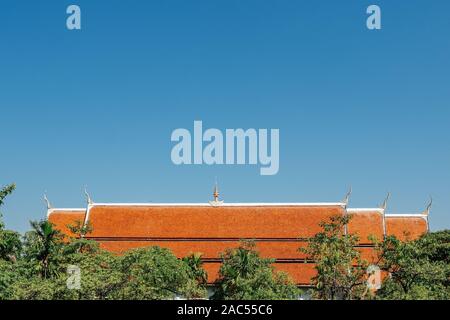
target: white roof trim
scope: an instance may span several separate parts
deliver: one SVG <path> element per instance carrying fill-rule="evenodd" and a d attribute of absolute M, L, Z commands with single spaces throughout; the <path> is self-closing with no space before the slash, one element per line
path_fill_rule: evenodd
<path fill-rule="evenodd" d="M 376 212 L 383 213 L 384 209 L 380 208 L 347 208 L 347 212 Z"/>
<path fill-rule="evenodd" d="M 313 206 L 340 206 L 344 207 L 345 203 L 338 202 L 336 203 L 224 203 L 219 207 L 258 207 L 267 206 L 271 207 L 276 206 L 296 206 L 300 207 Z M 151 207 L 155 206 L 167 206 L 180 207 L 184 206 L 195 207 L 211 207 L 211 203 L 93 203 L 92 206 L 147 206 Z"/>
<path fill-rule="evenodd" d="M 47 210 L 47 219 L 48 219 L 50 215 L 56 211 L 66 211 L 65 213 L 67 213 L 67 211 L 71 212 L 85 212 L 86 210 L 87 209 L 79 208 L 50 208 L 48 209 Z"/>
<path fill-rule="evenodd" d="M 426 218 L 429 216 L 425 214 L 406 214 L 408 213 L 400 214 L 394 214 L 390 213 L 392 214 L 386 214 L 386 217 L 394 218 L 411 217 L 417 217 Z"/>
<path fill-rule="evenodd" d="M 86 211 L 86 209 L 84 208 L 52 208 L 48 209 L 48 212 L 51 213 L 55 211 L 62 211 L 77 212 Z"/>

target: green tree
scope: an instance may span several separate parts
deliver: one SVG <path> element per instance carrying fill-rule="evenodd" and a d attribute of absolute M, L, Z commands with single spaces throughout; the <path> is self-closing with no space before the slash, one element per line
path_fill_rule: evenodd
<path fill-rule="evenodd" d="M 377 293 L 377 299 L 406 299 L 410 300 L 425 299 L 450 299 L 450 230 L 439 232 L 429 233 L 416 240 L 403 242 L 392 236 L 388 237 L 382 242 L 376 245 L 380 258 L 380 268 L 385 271 L 388 275 L 382 283 L 382 287 Z"/>
<path fill-rule="evenodd" d="M 56 279 L 47 279 L 39 277 L 30 277 L 32 278 L 21 277 L 16 280 L 11 286 L 10 291 L 10 295 L 7 299 L 18 300 L 55 300 L 56 298 L 55 291 L 56 293 L 58 285 Z"/>
<path fill-rule="evenodd" d="M 64 299 L 97 300 L 111 300 L 119 297 L 118 293 L 124 285 L 125 279 L 121 271 L 120 257 L 111 253 L 100 249 L 94 252 L 92 251 L 77 252 L 66 257 L 63 263 L 67 266 L 72 265 L 77 266 L 80 270 L 80 289 L 65 290 L 63 287 L 60 291 L 64 295 Z M 67 281 L 67 275 L 63 278 Z M 62 285 L 66 288 L 66 282 Z"/>
<path fill-rule="evenodd" d="M 81 253 L 94 253 L 99 251 L 99 247 L 98 243 L 94 240 L 87 239 L 86 236 L 90 234 L 94 230 L 90 222 L 86 224 L 82 221 L 77 220 L 73 225 L 67 226 L 70 231 L 73 235 L 67 239 L 66 244 L 63 249 L 64 249 L 64 254 Z"/>
<path fill-rule="evenodd" d="M 16 185 L 14 184 L 10 184 L 0 189 L 0 205 L 1 207 L 4 203 L 4 199 L 9 195 L 16 189 Z"/>
<path fill-rule="evenodd" d="M 206 272 L 203 267 L 202 255 L 199 253 L 193 253 L 182 259 L 182 260 L 188 268 L 189 276 L 189 280 L 185 292 L 185 296 L 190 299 L 204 299 L 207 295 L 207 284 L 208 276 Z"/>
<path fill-rule="evenodd" d="M 206 286 L 207 282 L 207 274 L 205 270 L 203 268 L 202 255 L 199 253 L 193 253 L 182 259 L 185 264 L 189 267 L 189 269 L 192 274 L 193 278 L 200 284 L 198 285 Z"/>
<path fill-rule="evenodd" d="M 2 220 L 2 215 L 0 212 L 0 260 L 5 260 L 15 262 L 19 256 L 22 249 L 22 245 L 19 233 L 14 231 L 4 229 L 6 228 Z M 16 187 L 15 184 L 12 184 L 7 186 L 0 189 L 0 208 L 4 203 L 4 199 L 14 191 Z"/>
<path fill-rule="evenodd" d="M 0 272 L 4 270 L 10 272 L 0 276 L 0 299 L 39 300 L 104 300 L 115 299 L 120 296 L 118 294 L 124 283 L 124 278 L 121 272 L 120 258 L 108 252 L 100 250 L 96 251 L 95 253 L 91 251 L 70 253 L 61 249 L 58 261 L 58 272 L 55 272 L 52 277 L 43 278 L 40 273 L 29 267 L 36 265 L 28 261 L 21 265 L 22 272 L 12 272 L 11 268 L 7 269 L 0 264 Z M 66 272 L 69 266 L 74 266 L 80 269 L 80 288 L 68 287 L 69 274 Z M 2 292 L 2 283 L 4 283 L 3 288 Z"/>
<path fill-rule="evenodd" d="M 275 260 L 261 258 L 258 252 L 256 251 L 254 242 L 242 242 L 238 248 L 228 250 L 222 254 L 222 265 L 219 271 L 219 277 L 216 283 L 217 288 L 212 299 L 225 300 L 231 299 L 242 300 L 260 300 L 264 299 L 275 300 L 279 300 L 294 299 L 298 298 L 300 292 L 289 277 L 284 273 L 275 271 L 272 265 Z"/>
<path fill-rule="evenodd" d="M 313 298 L 328 300 L 343 299 L 360 299 L 367 293 L 366 276 L 367 262 L 362 260 L 359 252 L 354 248 L 358 243 L 358 237 L 344 232 L 352 216 L 332 216 L 329 221 L 320 223 L 323 230 L 310 239 L 306 248 L 300 248 L 299 250 L 307 254 L 308 258 L 314 261 L 317 274 L 312 280 L 315 289 L 313 292 Z"/>
<path fill-rule="evenodd" d="M 16 262 L 21 252 L 22 248 L 22 244 L 19 233 L 14 231 L 8 230 L 4 230 L 0 221 L 0 260 L 5 260 L 13 262 Z"/>
<path fill-rule="evenodd" d="M 25 236 L 25 259 L 34 266 L 35 271 L 37 271 L 42 278 L 47 278 L 57 276 L 60 271 L 60 267 L 59 262 L 62 257 L 60 250 L 62 249 L 63 241 L 62 242 L 63 236 L 58 230 L 54 229 L 52 223 L 46 220 L 40 221 L 31 221 L 32 231 L 27 232 Z"/>
<path fill-rule="evenodd" d="M 0 300 L 9 299 L 13 293 L 12 286 L 17 280 L 21 278 L 23 269 L 20 262 L 20 255 L 22 247 L 20 234 L 14 231 L 6 230 L 2 219 L 2 215 L 0 212 Z M 0 207 L 4 204 L 5 198 L 13 192 L 16 188 L 15 184 L 11 184 L 0 189 Z"/>
<path fill-rule="evenodd" d="M 12 263 L 12 262 L 0 259 L 0 300 L 12 299 L 11 298 L 14 292 L 13 287 L 14 283 L 15 283 L 23 277 L 23 271 L 22 264 L 19 262 Z"/>
<path fill-rule="evenodd" d="M 124 279 L 124 285 L 117 298 L 124 299 L 135 299 L 139 300 L 156 299 L 173 299 L 178 296 L 188 298 L 194 290 L 192 286 L 195 286 L 196 280 L 187 264 L 176 258 L 170 250 L 154 246 L 155 247 L 142 248 L 129 251 L 122 258 L 121 265 L 121 269 Z"/>

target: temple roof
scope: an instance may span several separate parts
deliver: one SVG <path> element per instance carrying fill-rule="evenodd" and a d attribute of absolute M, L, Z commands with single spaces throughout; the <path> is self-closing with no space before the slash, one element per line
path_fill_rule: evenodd
<path fill-rule="evenodd" d="M 235 239 L 291 239 L 308 238 L 320 231 L 319 222 L 328 220 L 332 216 L 347 213 L 352 215 L 347 231 L 358 235 L 362 244 L 370 243 L 368 237 L 372 235 L 381 240 L 385 233 L 404 239 L 407 233 L 412 238 L 418 237 L 428 230 L 428 214 L 385 214 L 384 209 L 374 208 L 345 208 L 345 203 L 225 203 L 216 207 L 208 203 L 95 203 L 89 204 L 88 209 L 78 208 L 50 208 L 47 214 L 50 221 L 64 233 L 69 233 L 67 226 L 78 220 L 84 222 L 90 221 L 94 230 L 90 237 L 111 238 L 138 238 L 154 239 L 163 238 L 200 238 Z"/>
<path fill-rule="evenodd" d="M 78 208 L 50 208 L 47 212 L 47 216 L 48 220 L 54 224 L 56 229 L 60 230 L 65 235 L 73 236 L 68 227 L 68 225 L 74 225 L 77 221 L 84 222 L 85 220 L 86 209 Z"/>
<path fill-rule="evenodd" d="M 369 237 L 374 236 L 377 240 L 381 241 L 384 237 L 384 210 L 377 208 L 349 208 L 346 212 L 352 215 L 352 219 L 350 221 L 348 225 L 348 233 L 354 234 L 358 236 L 360 244 L 368 244 L 373 242 L 369 240 Z"/>
<path fill-rule="evenodd" d="M 174 238 L 197 238 L 240 239 L 247 238 L 254 239 L 289 238 L 294 239 L 310 237 L 320 231 L 319 222 L 330 219 L 331 215 L 344 215 L 345 209 L 341 203 L 321 203 L 291 204 L 226 204 L 216 207 L 206 204 L 94 204 L 89 207 L 86 219 L 94 227 L 91 237 L 131 237 Z"/>
<path fill-rule="evenodd" d="M 428 231 L 428 215 L 424 214 L 386 214 L 386 234 L 395 236 L 401 240 L 411 240 L 415 239 L 419 237 Z"/>
<path fill-rule="evenodd" d="M 112 252 L 121 253 L 134 248 L 153 246 L 168 248 L 179 258 L 195 253 L 201 253 L 205 268 L 208 272 L 208 282 L 213 283 L 217 277 L 217 273 L 221 263 L 220 254 L 229 248 L 236 248 L 242 238 L 255 240 L 256 248 L 263 257 L 275 258 L 275 269 L 288 272 L 298 285 L 309 285 L 311 279 L 315 274 L 314 261 L 309 261 L 304 253 L 297 249 L 306 246 L 309 238 L 322 231 L 319 224 L 333 216 L 349 214 L 353 216 L 346 231 L 360 236 L 359 243 L 356 247 L 362 257 L 370 262 L 376 261 L 376 253 L 369 238 L 370 234 L 381 240 L 387 235 L 392 234 L 403 240 L 415 239 L 428 230 L 428 214 L 385 214 L 386 208 L 347 208 L 347 202 L 299 203 L 222 203 L 217 196 L 214 201 L 207 203 L 95 203 L 88 197 L 87 209 L 48 209 L 48 220 L 65 234 L 72 235 L 66 226 L 77 221 L 92 224 L 93 230 L 86 238 L 97 240 L 102 248 Z"/>

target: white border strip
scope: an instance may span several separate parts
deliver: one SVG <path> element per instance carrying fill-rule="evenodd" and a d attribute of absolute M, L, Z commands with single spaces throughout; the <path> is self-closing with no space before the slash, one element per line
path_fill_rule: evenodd
<path fill-rule="evenodd" d="M 425 214 L 394 214 L 390 213 L 392 214 L 386 214 L 386 217 L 393 218 L 411 217 L 426 218 L 429 216 Z"/>
<path fill-rule="evenodd" d="M 266 206 L 270 207 L 279 206 L 296 206 L 300 207 L 313 206 L 339 206 L 344 207 L 345 203 L 338 202 L 336 203 L 224 203 L 217 207 L 259 207 Z M 158 206 L 179 207 L 187 206 L 190 207 L 213 207 L 208 203 L 93 203 L 92 206 L 145 206 L 154 207 Z"/>
<path fill-rule="evenodd" d="M 80 208 L 51 208 L 47 210 L 47 220 L 51 214 L 55 212 L 64 211 L 66 212 L 62 212 L 60 213 L 66 214 L 71 213 L 75 213 L 86 212 L 86 209 Z"/>
<path fill-rule="evenodd" d="M 78 212 L 83 212 L 87 210 L 84 208 L 52 208 L 48 210 L 51 214 L 52 213 L 55 211 Z"/>
<path fill-rule="evenodd" d="M 374 212 L 383 213 L 384 211 L 384 209 L 378 208 L 347 208 L 347 212 L 356 213 L 360 212 L 363 213 Z"/>

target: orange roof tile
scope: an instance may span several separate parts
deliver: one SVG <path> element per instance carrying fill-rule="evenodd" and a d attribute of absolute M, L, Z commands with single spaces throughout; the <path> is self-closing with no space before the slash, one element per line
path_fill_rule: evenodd
<path fill-rule="evenodd" d="M 352 216 L 348 226 L 348 232 L 351 234 L 356 234 L 359 238 L 359 243 L 364 244 L 368 244 L 372 242 L 369 239 L 370 236 L 375 236 L 377 240 L 381 241 L 384 237 L 384 219 L 382 210 L 374 209 L 348 209 L 348 213 Z"/>
<path fill-rule="evenodd" d="M 131 206 L 95 205 L 89 209 L 88 218 L 93 227 L 92 237 L 134 237 L 171 238 L 230 238 L 234 239 L 251 238 L 308 238 L 320 231 L 319 223 L 324 220 L 328 220 L 332 215 L 343 215 L 345 209 L 341 206 L 223 206 L 219 207 L 203 206 Z"/>
<path fill-rule="evenodd" d="M 419 237 L 428 231 L 428 224 L 425 216 L 421 215 L 412 215 L 408 216 L 402 215 L 386 215 L 386 231 L 387 235 L 395 235 L 398 239 L 403 240 L 413 240 Z"/>
<path fill-rule="evenodd" d="M 64 234 L 70 236 L 75 236 L 69 231 L 68 225 L 73 225 L 77 221 L 85 222 L 84 221 L 86 209 L 50 209 L 48 213 L 48 221 L 54 224 L 55 229 L 59 230 Z"/>

